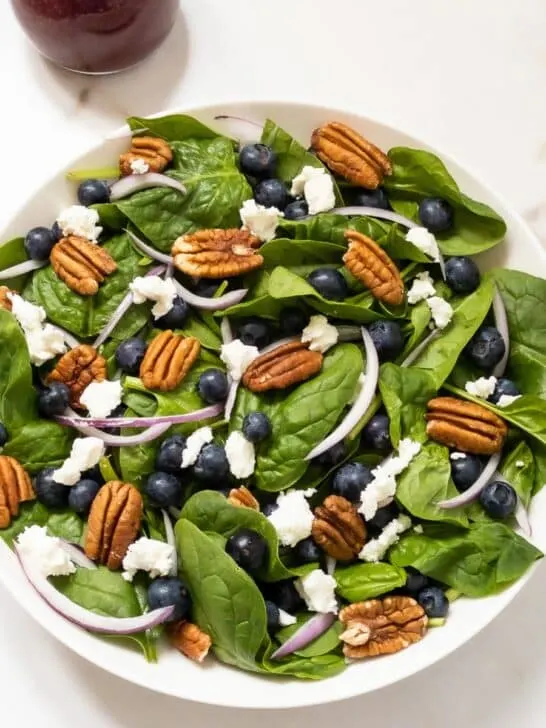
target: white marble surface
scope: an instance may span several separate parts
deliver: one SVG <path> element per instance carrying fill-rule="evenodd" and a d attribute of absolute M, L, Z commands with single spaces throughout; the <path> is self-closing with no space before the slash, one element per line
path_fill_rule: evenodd
<path fill-rule="evenodd" d="M 546 215 L 541 212 L 546 199 L 546 7 L 543 0 L 383 0 L 372 3 L 359 0 L 183 0 L 180 22 L 164 47 L 138 70 L 113 78 L 87 79 L 58 71 L 42 61 L 26 43 L 12 16 L 8 0 L 0 2 L 0 163 L 2 167 L 0 229 L 15 210 L 55 169 L 120 122 L 128 112 L 146 114 L 168 107 L 234 99 L 275 98 L 324 103 L 366 113 L 401 127 L 452 154 L 508 198 L 529 221 L 546 232 Z M 369 724 L 398 728 L 494 728 L 538 728 L 544 726 L 546 666 L 546 595 L 543 568 L 505 613 L 471 643 L 427 672 L 373 695 L 327 707 L 268 714 L 225 710 L 186 703 L 140 690 L 87 664 L 50 638 L 0 589 L 0 702 L 3 717 L 14 728 L 36 724 L 43 728 L 77 725 L 81 728 L 222 725 L 231 728 L 249 728 L 259 721 L 263 728 L 325 728 L 335 722 L 348 728 Z"/>

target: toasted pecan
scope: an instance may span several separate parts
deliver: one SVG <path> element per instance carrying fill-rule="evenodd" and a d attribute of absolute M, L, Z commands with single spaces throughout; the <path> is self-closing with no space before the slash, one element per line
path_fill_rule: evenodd
<path fill-rule="evenodd" d="M 0 529 L 6 528 L 10 525 L 12 518 L 19 514 L 19 507 L 20 503 L 35 499 L 35 493 L 33 489 L 31 479 L 28 473 L 16 459 L 8 456 L 0 455 Z"/>
<path fill-rule="evenodd" d="M 194 337 L 183 337 L 175 334 L 170 330 L 166 330 L 156 336 L 149 345 L 140 367 L 140 377 L 146 388 L 164 391 L 170 391 L 176 388 L 183 380 L 199 356 L 201 347 L 199 340 Z"/>
<path fill-rule="evenodd" d="M 133 174 L 132 163 L 142 160 L 147 164 L 150 172 L 158 173 L 163 171 L 173 159 L 173 154 L 170 146 L 164 139 L 147 136 L 134 136 L 132 140 L 132 146 L 130 151 L 120 155 L 119 165 L 121 176 L 127 176 Z"/>
<path fill-rule="evenodd" d="M 168 626 L 168 632 L 170 643 L 187 657 L 199 663 L 203 662 L 211 647 L 212 643 L 211 637 L 199 627 L 195 624 L 185 621 L 180 621 Z"/>
<path fill-rule="evenodd" d="M 384 250 L 370 238 L 354 230 L 346 230 L 345 237 L 348 241 L 348 249 L 343 257 L 343 261 L 348 270 L 367 287 L 375 298 L 387 304 L 398 305 L 404 301 L 404 285 L 397 267 Z"/>
<path fill-rule="evenodd" d="M 12 311 L 12 303 L 8 295 L 9 294 L 14 293 L 6 286 L 0 285 L 0 308 L 8 311 Z"/>
<path fill-rule="evenodd" d="M 502 450 L 508 429 L 504 421 L 494 413 L 478 404 L 461 400 L 451 397 L 438 397 L 429 401 L 427 407 L 427 433 L 431 439 L 458 450 L 475 454 L 491 455 Z"/>
<path fill-rule="evenodd" d="M 314 512 L 315 517 L 312 526 L 312 536 L 315 542 L 331 557 L 340 561 L 348 561 L 354 559 L 361 551 L 366 541 L 367 531 L 363 519 L 359 514 L 355 505 L 343 497 L 336 495 L 330 495 L 325 500 L 322 505 L 317 507 Z"/>
<path fill-rule="evenodd" d="M 280 346 L 266 354 L 259 356 L 247 367 L 242 380 L 244 385 L 253 392 L 261 392 L 276 389 L 284 389 L 297 383 L 305 381 L 319 372 L 322 366 L 323 358 L 321 352 L 313 352 L 309 350 L 307 345 L 299 341 L 295 341 Z"/>
<path fill-rule="evenodd" d="M 249 489 L 244 486 L 241 486 L 230 491 L 227 499 L 230 504 L 239 507 L 244 507 L 259 511 L 260 509 L 259 503 Z"/>
<path fill-rule="evenodd" d="M 70 350 L 60 358 L 55 367 L 46 378 L 46 383 L 59 382 L 67 385 L 70 391 L 70 405 L 81 409 L 80 396 L 92 381 L 102 381 L 107 379 L 107 362 L 97 351 L 94 347 L 87 345 L 80 345 Z"/>
<path fill-rule="evenodd" d="M 96 294 L 99 288 L 99 284 L 103 282 L 108 275 L 117 270 L 117 264 L 107 251 L 102 247 L 82 237 L 72 235 L 62 239 L 53 247 L 50 257 L 52 268 L 60 279 L 72 290 L 82 296 L 92 296 Z"/>
<path fill-rule="evenodd" d="M 260 240 L 245 229 L 210 229 L 182 236 L 175 241 L 172 250 L 174 264 L 179 270 L 188 275 L 217 279 L 222 279 L 244 274 L 263 266 L 264 258 L 256 250 L 260 244 Z"/>

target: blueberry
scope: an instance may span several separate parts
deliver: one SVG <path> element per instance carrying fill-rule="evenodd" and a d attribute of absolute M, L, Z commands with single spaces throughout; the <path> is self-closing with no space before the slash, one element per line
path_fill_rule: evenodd
<path fill-rule="evenodd" d="M 157 328 L 164 330 L 172 329 L 173 330 L 183 328 L 190 311 L 189 305 L 181 297 L 175 297 L 173 301 L 173 306 L 169 312 L 163 316 L 155 320 L 154 325 Z"/>
<path fill-rule="evenodd" d="M 35 479 L 34 487 L 38 501 L 39 501 L 49 508 L 63 508 L 67 506 L 70 492 L 70 488 L 62 484 L 57 483 L 53 478 L 53 473 L 56 468 L 50 467 L 39 472 Z"/>
<path fill-rule="evenodd" d="M 430 618 L 442 618 L 447 615 L 449 608 L 449 602 L 442 589 L 435 586 L 427 586 L 420 591 L 417 596 L 417 600 L 424 610 L 426 615 Z"/>
<path fill-rule="evenodd" d="M 479 456 L 471 454 L 466 454 L 464 458 L 451 459 L 451 476 L 454 483 L 458 490 L 462 492 L 468 489 L 477 479 L 480 475 L 484 467 L 484 464 Z"/>
<path fill-rule="evenodd" d="M 136 338 L 130 338 L 120 343 L 116 349 L 115 354 L 115 358 L 118 366 L 124 373 L 135 376 L 139 374 L 139 370 L 147 349 L 147 344 L 143 339 Z"/>
<path fill-rule="evenodd" d="M 186 438 L 181 435 L 174 435 L 165 439 L 161 444 L 156 458 L 155 465 L 158 471 L 175 474 L 180 474 L 183 452 L 186 446 Z"/>
<path fill-rule="evenodd" d="M 168 508 L 172 506 L 179 507 L 182 499 L 182 488 L 180 480 L 171 473 L 161 472 L 155 472 L 148 476 L 145 484 L 144 491 L 148 496 L 153 504 L 160 508 Z"/>
<path fill-rule="evenodd" d="M 189 617 L 192 604 L 191 596 L 185 583 L 177 578 L 170 577 L 153 579 L 148 588 L 147 599 L 150 611 L 164 607 L 173 606 L 176 608 L 168 621 L 178 621 Z"/>
<path fill-rule="evenodd" d="M 255 346 L 259 349 L 263 348 L 271 342 L 271 331 L 266 321 L 257 317 L 249 317 L 239 324 L 237 328 L 238 338 L 246 345 L 251 346 Z"/>
<path fill-rule="evenodd" d="M 0 448 L 2 448 L 7 442 L 9 438 L 8 437 L 8 433 L 6 428 L 4 424 L 0 422 Z"/>
<path fill-rule="evenodd" d="M 286 206 L 288 202 L 288 193 L 284 182 L 278 179 L 265 179 L 258 183 L 254 190 L 254 197 L 257 203 L 266 207 L 274 207 L 282 211 Z"/>
<path fill-rule="evenodd" d="M 391 208 L 386 192 L 381 186 L 373 190 L 362 188 L 349 188 L 347 191 L 348 202 L 352 205 L 363 206 L 390 210 Z"/>
<path fill-rule="evenodd" d="M 228 394 L 229 386 L 227 375 L 222 370 L 215 368 L 209 368 L 200 375 L 197 386 L 198 392 L 202 399 L 209 404 L 214 404 L 222 402 L 226 400 Z"/>
<path fill-rule="evenodd" d="M 87 514 L 90 508 L 92 503 L 101 487 L 99 483 L 94 480 L 88 479 L 82 479 L 72 487 L 69 488 L 68 503 L 70 509 L 76 513 L 83 515 Z"/>
<path fill-rule="evenodd" d="M 212 298 L 216 293 L 219 287 L 220 283 L 218 280 L 202 278 L 193 285 L 192 289 L 197 295 L 208 298 Z"/>
<path fill-rule="evenodd" d="M 240 167 L 243 173 L 249 176 L 258 178 L 273 177 L 275 173 L 277 164 L 277 155 L 269 146 L 258 143 L 245 145 L 241 150 L 239 159 Z"/>
<path fill-rule="evenodd" d="M 89 179 L 82 182 L 79 186 L 77 196 L 78 194 L 78 200 L 82 206 L 90 206 L 95 204 L 108 203 L 110 200 L 110 189 L 105 181 L 96 179 Z"/>
<path fill-rule="evenodd" d="M 439 233 L 447 231 L 452 227 L 454 218 L 453 208 L 449 202 L 441 198 L 432 197 L 423 199 L 419 206 L 419 218 L 424 227 L 433 233 Z"/>
<path fill-rule="evenodd" d="M 495 404 L 497 404 L 503 395 L 510 396 L 519 396 L 521 393 L 516 385 L 513 381 L 506 378 L 499 378 L 496 383 L 494 392 L 488 399 Z"/>
<path fill-rule="evenodd" d="M 101 472 L 99 462 L 97 464 L 83 473 L 82 474 L 82 479 L 89 480 L 93 480 L 100 484 L 104 484 L 104 479 Z"/>
<path fill-rule="evenodd" d="M 370 468 L 358 462 L 350 462 L 342 466 L 335 474 L 332 483 L 332 490 L 334 494 L 341 496 L 354 503 L 359 502 L 361 494 L 368 484 L 374 479 Z"/>
<path fill-rule="evenodd" d="M 384 453 L 392 450 L 392 443 L 390 437 L 390 421 L 388 415 L 379 413 L 373 416 L 363 430 L 363 439 L 366 445 L 378 452 Z"/>
<path fill-rule="evenodd" d="M 480 494 L 480 502 L 487 514 L 496 519 L 504 519 L 513 514 L 517 505 L 517 495 L 513 487 L 507 483 L 502 481 L 494 481 L 486 485 Z"/>
<path fill-rule="evenodd" d="M 24 244 L 25 250 L 30 259 L 41 261 L 48 259 L 52 249 L 56 242 L 55 236 L 51 230 L 45 227 L 37 227 L 30 230 L 25 237 Z"/>
<path fill-rule="evenodd" d="M 271 421 L 267 415 L 261 412 L 250 412 L 243 418 L 242 429 L 243 434 L 248 441 L 254 443 L 260 442 L 266 439 L 271 435 L 272 429 Z"/>
<path fill-rule="evenodd" d="M 445 267 L 446 271 L 446 280 L 450 288 L 457 294 L 467 294 L 471 293 L 477 289 L 480 283 L 480 272 L 475 262 L 470 257 L 453 257 L 448 260 Z"/>
<path fill-rule="evenodd" d="M 38 410 L 43 417 L 52 417 L 63 414 L 63 413 L 69 405 L 70 396 L 70 392 L 67 386 L 63 383 L 57 382 L 53 382 L 44 389 L 39 392 L 38 397 Z"/>
<path fill-rule="evenodd" d="M 340 301 L 344 299 L 349 295 L 349 291 L 347 283 L 344 277 L 338 270 L 329 268 L 318 268 L 307 277 L 307 281 L 320 295 L 329 300 L 335 300 Z"/>
<path fill-rule="evenodd" d="M 491 370 L 502 358 L 505 352 L 505 343 L 499 331 L 495 327 L 486 326 L 479 329 L 477 333 L 471 339 L 465 350 L 472 362 L 481 369 L 486 370 Z"/>
<path fill-rule="evenodd" d="M 293 549 L 293 554 L 298 564 L 305 564 L 317 562 L 321 559 L 322 551 L 311 537 L 309 537 L 299 542 Z"/>
<path fill-rule="evenodd" d="M 264 564 L 268 553 L 268 548 L 267 543 L 261 535 L 252 529 L 245 528 L 241 528 L 228 538 L 226 545 L 226 551 L 242 569 L 250 573 L 254 573 L 260 569 Z"/>
<path fill-rule="evenodd" d="M 201 481 L 215 482 L 220 486 L 222 480 L 228 476 L 229 470 L 229 465 L 224 448 L 217 444 L 211 443 L 204 446 L 201 451 L 194 466 L 193 471 L 196 478 Z"/>
<path fill-rule="evenodd" d="M 268 517 L 274 513 L 278 508 L 278 504 L 275 502 L 269 502 L 271 503 L 266 503 L 261 509 L 264 516 Z"/>
<path fill-rule="evenodd" d="M 304 602 L 295 587 L 293 580 L 289 579 L 265 585 L 267 597 L 273 601 L 279 608 L 291 614 L 298 612 L 304 606 Z"/>
<path fill-rule="evenodd" d="M 395 321 L 385 319 L 373 322 L 369 325 L 368 330 L 377 351 L 378 357 L 381 362 L 394 360 L 400 354 L 404 346 L 404 339 L 400 325 Z"/>
<path fill-rule="evenodd" d="M 304 200 L 294 200 L 286 205 L 284 212 L 284 216 L 286 220 L 297 220 L 305 218 L 309 215 L 309 210 L 308 203 Z"/>
<path fill-rule="evenodd" d="M 429 585 L 429 581 L 427 577 L 412 567 L 406 567 L 407 578 L 404 590 L 412 596 L 416 596 L 419 592 Z"/>
<path fill-rule="evenodd" d="M 347 455 L 347 448 L 344 440 L 341 440 L 314 460 L 319 465 L 327 469 L 330 469 L 342 463 Z"/>
<path fill-rule="evenodd" d="M 54 238 L 55 242 L 59 241 L 63 236 L 63 232 L 58 222 L 56 220 L 51 227 L 51 232 Z"/>
<path fill-rule="evenodd" d="M 279 326 L 282 334 L 288 337 L 300 334 L 307 325 L 309 320 L 309 316 L 303 309 L 294 307 L 288 307 L 281 310 L 279 318 Z"/>
<path fill-rule="evenodd" d="M 370 534 L 375 537 L 393 520 L 399 516 L 399 510 L 394 502 L 379 509 L 378 509 L 374 517 L 366 522 L 366 525 Z"/>
<path fill-rule="evenodd" d="M 269 600 L 265 600 L 265 604 L 267 617 L 267 627 L 268 631 L 273 632 L 279 629 L 280 625 L 280 614 L 279 609 L 276 604 Z"/>

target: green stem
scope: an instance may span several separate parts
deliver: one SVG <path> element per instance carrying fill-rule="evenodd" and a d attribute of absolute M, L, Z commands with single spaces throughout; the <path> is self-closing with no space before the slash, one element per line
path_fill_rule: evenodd
<path fill-rule="evenodd" d="M 451 603 L 457 600 L 462 594 L 461 592 L 455 589 L 451 588 L 447 590 L 446 590 L 445 594 L 447 599 Z"/>
<path fill-rule="evenodd" d="M 376 395 L 366 412 L 360 420 L 355 426 L 348 436 L 348 440 L 352 441 L 358 437 L 363 429 L 370 420 L 377 412 L 381 406 L 382 400 L 380 395 Z"/>
<path fill-rule="evenodd" d="M 446 618 L 432 618 L 428 620 L 428 624 L 426 625 L 430 628 L 433 628 L 440 627 L 444 626 L 446 622 Z"/>
<path fill-rule="evenodd" d="M 100 472 L 106 483 L 107 482 L 114 481 L 118 481 L 119 478 L 111 462 L 109 457 L 101 457 L 99 464 Z"/>
<path fill-rule="evenodd" d="M 117 179 L 120 175 L 119 168 L 114 166 L 109 166 L 100 168 L 80 170 L 71 170 L 67 173 L 66 178 L 71 181 L 77 182 L 89 179 Z"/>

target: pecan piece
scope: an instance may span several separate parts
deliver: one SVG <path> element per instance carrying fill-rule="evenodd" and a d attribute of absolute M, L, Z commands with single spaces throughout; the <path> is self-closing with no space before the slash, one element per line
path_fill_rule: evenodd
<path fill-rule="evenodd" d="M 344 235 L 348 241 L 348 249 L 343 257 L 343 261 L 350 272 L 365 285 L 376 299 L 391 305 L 398 305 L 402 303 L 404 298 L 404 285 L 399 272 L 396 266 L 384 250 L 370 238 L 354 230 L 347 230 Z"/>
<path fill-rule="evenodd" d="M 218 279 L 222 279 L 245 274 L 262 266 L 264 259 L 255 249 L 260 246 L 260 240 L 245 229 L 210 229 L 182 236 L 175 241 L 172 251 L 174 265 L 186 275 Z"/>
<path fill-rule="evenodd" d="M 284 389 L 294 384 L 305 381 L 319 372 L 322 366 L 323 358 L 321 352 L 313 352 L 308 349 L 306 344 L 296 341 L 282 345 L 271 351 L 256 358 L 247 368 L 242 379 L 244 385 L 253 392 L 261 392 L 276 389 Z"/>
<path fill-rule="evenodd" d="M 0 456 L 0 529 L 7 528 L 10 524 L 12 518 L 17 516 L 19 512 L 19 503 L 36 499 L 32 485 L 30 476 L 18 461 L 11 457 L 7 456 Z"/>
<path fill-rule="evenodd" d="M 171 148 L 165 140 L 159 138 L 142 136 L 135 136 L 132 140 L 132 146 L 129 152 L 120 155 L 119 163 L 121 176 L 133 175 L 132 163 L 142 160 L 148 165 L 150 172 L 162 172 L 172 160 L 173 156 Z"/>
<path fill-rule="evenodd" d="M 312 526 L 312 536 L 315 542 L 331 557 L 340 561 L 348 561 L 354 559 L 361 551 L 366 541 L 367 535 L 366 526 L 355 505 L 343 497 L 335 495 L 329 495 L 325 500 L 322 505 L 316 508 L 314 512 L 315 517 Z"/>
<path fill-rule="evenodd" d="M 149 389 L 154 389 L 162 391 L 170 391 L 174 389 L 181 383 L 200 354 L 200 341 L 194 337 L 185 338 L 175 334 L 170 330 L 166 330 L 155 337 L 149 346 L 140 367 L 140 377 L 145 386 Z"/>
<path fill-rule="evenodd" d="M 70 405 L 81 409 L 80 396 L 89 384 L 94 381 L 102 381 L 107 379 L 107 362 L 91 345 L 80 345 L 69 351 L 60 358 L 56 366 L 46 378 L 46 383 L 59 382 L 66 384 L 70 391 Z"/>
<path fill-rule="evenodd" d="M 8 295 L 9 294 L 14 293 L 6 286 L 0 285 L 0 308 L 10 311 L 12 310 L 12 303 Z"/>
<path fill-rule="evenodd" d="M 426 633 L 428 620 L 423 609 L 414 599 L 404 596 L 394 596 L 352 604 L 341 610 L 339 618 L 346 630 L 339 637 L 344 644 L 343 652 L 349 659 L 359 659 L 395 653 L 422 639 Z"/>
<path fill-rule="evenodd" d="M 50 257 L 51 264 L 58 277 L 72 290 L 82 296 L 92 296 L 97 293 L 99 285 L 110 274 L 117 270 L 117 264 L 107 251 L 101 246 L 81 237 L 72 235 L 62 239 L 53 247 Z"/>
<path fill-rule="evenodd" d="M 451 397 L 439 397 L 428 401 L 427 426 L 427 433 L 430 438 L 449 447 L 453 447 L 460 451 L 476 454 L 490 455 L 500 451 L 504 443 L 508 429 L 504 421 L 499 417 L 481 405 L 461 400 Z"/>
<path fill-rule="evenodd" d="M 119 569 L 128 548 L 136 539 L 140 526 L 142 516 L 143 504 L 141 494 L 133 485 L 116 481 L 111 481 L 102 486 L 92 504 L 89 516 L 85 541 L 85 553 L 91 559 L 105 565 L 112 570 Z"/>
<path fill-rule="evenodd" d="M 357 185 L 370 189 L 376 189 L 383 180 L 384 176 L 391 174 L 392 168 L 389 158 L 378 148 L 353 129 L 340 122 L 330 122 L 315 130 L 312 136 L 311 145 L 319 158 L 331 171 Z"/>
<path fill-rule="evenodd" d="M 231 505 L 239 507 L 244 507 L 259 511 L 260 509 L 259 503 L 249 489 L 244 486 L 230 490 L 227 500 Z"/>
<path fill-rule="evenodd" d="M 168 632 L 170 643 L 187 657 L 200 663 L 204 660 L 208 653 L 212 644 L 212 641 L 210 636 L 193 623 L 181 621 L 168 626 Z"/>

